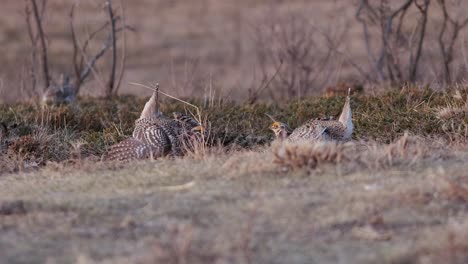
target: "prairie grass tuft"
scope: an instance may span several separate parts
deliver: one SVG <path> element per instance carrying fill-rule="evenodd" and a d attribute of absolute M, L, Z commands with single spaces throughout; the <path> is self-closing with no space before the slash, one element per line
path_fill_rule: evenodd
<path fill-rule="evenodd" d="M 313 169 L 322 164 L 336 164 L 348 159 L 348 158 L 344 150 L 346 145 L 335 142 L 319 142 L 311 143 L 307 142 L 289 143 L 285 142 L 273 145 L 273 150 L 274 158 L 273 162 L 279 165 L 284 172 L 293 169 L 298 169 L 302 168 Z"/>
<path fill-rule="evenodd" d="M 407 131 L 404 135 L 389 144 L 380 144 L 376 142 L 372 142 L 364 144 L 365 151 L 360 152 L 355 155 L 359 162 L 365 165 L 366 167 L 375 169 L 391 167 L 391 166 L 403 164 L 410 165 L 418 161 L 425 159 L 430 159 L 435 160 L 443 158 L 448 154 L 445 140 L 438 138 L 427 138 L 411 135 Z"/>
<path fill-rule="evenodd" d="M 323 164 L 343 165 L 357 169 L 378 169 L 387 168 L 400 165 L 411 165 L 423 160 L 436 160 L 448 158 L 450 153 L 447 140 L 439 138 L 427 138 L 411 135 L 405 132 L 405 134 L 389 144 L 381 143 L 374 141 L 333 142 L 310 142 L 288 143 L 275 142 L 272 146 L 272 150 L 274 158 L 273 162 L 279 165 L 282 170 L 286 171 L 304 168 L 311 169 L 316 169 Z"/>
<path fill-rule="evenodd" d="M 468 112 L 468 107 L 459 107 L 448 106 L 437 109 L 436 114 L 437 117 L 442 120 L 446 120 L 462 118 L 466 117 L 466 116 Z"/>
<path fill-rule="evenodd" d="M 48 162 L 60 162 L 78 157 L 84 159 L 102 155 L 108 147 L 130 135 L 146 99 L 132 96 L 123 96 L 108 100 L 89 98 L 80 98 L 74 105 L 42 106 L 32 104 L 0 105 L 0 120 L 8 129 L 6 138 L 2 139 L 1 155 L 3 160 L 10 159 L 6 156 L 5 145 L 15 154 L 26 160 L 35 159 L 40 166 Z M 460 91 L 461 95 L 457 97 L 452 96 L 451 92 L 437 92 L 427 89 L 414 87 L 401 90 L 394 89 L 377 95 L 360 94 L 352 96 L 351 102 L 355 127 L 354 140 L 367 142 L 367 147 L 372 149 L 372 144 L 379 145 L 379 151 L 390 152 L 382 156 L 382 163 L 394 162 L 399 159 L 396 140 L 400 139 L 407 130 L 410 134 L 428 138 L 442 138 L 452 142 L 463 142 L 468 134 L 468 117 L 460 115 L 465 110 L 443 110 L 439 115 L 437 111 L 446 107 L 464 107 L 463 98 L 465 91 Z M 255 149 L 259 146 L 268 145 L 273 139 L 273 133 L 268 129 L 271 121 L 265 114 L 269 113 L 279 120 L 287 123 L 293 128 L 312 118 L 327 116 L 339 116 L 345 97 L 336 96 L 331 98 L 313 97 L 280 105 L 264 103 L 255 104 L 228 102 L 221 104 L 203 106 L 202 102 L 196 99 L 185 100 L 199 106 L 209 135 L 202 141 L 195 140 L 192 146 L 187 146 L 189 156 L 200 159 L 208 153 L 225 148 Z M 318 157 L 316 161 L 309 161 L 303 156 L 310 151 L 320 151 L 309 149 L 296 149 L 286 146 L 289 152 L 285 149 L 278 159 L 306 159 L 297 163 L 313 167 L 315 162 L 320 163 L 322 158 L 333 163 L 332 157 Z M 168 116 L 174 111 L 186 112 L 186 104 L 164 99 L 160 109 Z M 383 149 L 380 143 L 394 144 Z M 316 146 L 328 150 L 333 147 Z M 405 138 L 414 144 L 413 138 Z M 78 152 L 76 142 L 80 142 Z M 217 150 L 211 150 L 212 146 L 216 146 Z"/>

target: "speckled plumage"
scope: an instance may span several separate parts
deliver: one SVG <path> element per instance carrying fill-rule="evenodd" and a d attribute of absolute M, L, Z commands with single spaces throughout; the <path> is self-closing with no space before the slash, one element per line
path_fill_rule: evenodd
<path fill-rule="evenodd" d="M 157 117 L 151 117 L 140 119 L 135 122 L 135 128 L 133 132 L 133 138 L 137 139 L 141 141 L 146 144 L 154 145 L 156 144 L 160 145 L 169 150 L 173 155 L 178 156 L 183 155 L 180 151 L 178 136 L 182 132 L 182 127 L 180 123 L 174 120 L 168 118 L 161 115 Z"/>
<path fill-rule="evenodd" d="M 296 129 L 289 135 L 288 140 L 292 142 L 303 140 L 311 141 L 320 140 L 341 140 L 345 139 L 344 135 L 346 128 L 343 124 L 338 121 L 327 120 L 311 119 Z"/>
<path fill-rule="evenodd" d="M 167 149 L 163 146 L 159 144 L 146 144 L 139 140 L 134 138 L 128 138 L 114 145 L 113 145 L 107 154 L 107 160 L 119 160 L 119 161 L 140 159 L 157 158 L 163 156 L 167 153 Z"/>
<path fill-rule="evenodd" d="M 286 139 L 291 142 L 303 141 L 332 140 L 346 140 L 350 139 L 353 131 L 352 115 L 350 105 L 350 97 L 349 92 L 341 114 L 339 120 L 332 120 L 331 118 L 323 119 L 311 119 L 292 131 L 286 124 L 275 121 L 271 127 L 277 137 L 281 139 Z"/>
<path fill-rule="evenodd" d="M 179 112 L 173 112 L 173 116 L 174 120 L 178 121 L 186 130 L 190 130 L 198 126 L 200 126 L 200 123 L 190 116 L 186 114 Z"/>
<path fill-rule="evenodd" d="M 193 148 L 193 142 L 201 140 L 201 138 L 206 136 L 205 130 L 203 126 L 196 120 L 190 116 L 183 113 L 177 112 L 173 112 L 173 119 L 179 122 L 182 128 L 178 134 L 179 144 L 183 151 Z"/>
<path fill-rule="evenodd" d="M 196 133 L 200 125 L 192 118 L 181 113 L 174 113 L 174 119 L 167 118 L 160 113 L 157 98 L 157 93 L 156 91 L 146 104 L 139 119 L 135 121 L 135 127 L 131 137 L 117 144 L 113 145 L 107 154 L 106 159 L 111 160 L 126 160 L 151 158 L 157 158 L 168 155 L 179 156 L 185 154 L 182 147 L 186 138 L 186 134 Z"/>

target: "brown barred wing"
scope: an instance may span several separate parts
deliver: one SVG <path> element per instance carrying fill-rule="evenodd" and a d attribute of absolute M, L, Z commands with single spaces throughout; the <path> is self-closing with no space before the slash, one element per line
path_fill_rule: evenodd
<path fill-rule="evenodd" d="M 313 119 L 315 120 L 310 120 L 303 125 L 294 130 L 292 134 L 288 137 L 289 141 L 295 142 L 301 140 L 313 141 L 322 140 L 342 140 L 345 128 L 340 122 L 329 120 L 321 120 Z"/>
<path fill-rule="evenodd" d="M 165 125 L 170 122 L 174 122 L 173 121 L 167 118 L 160 116 L 162 117 L 155 117 L 139 119 L 135 122 L 135 126 L 134 130 L 132 134 L 133 138 L 135 138 L 144 141 L 145 139 L 145 131 L 149 128 L 153 127 L 157 127 Z"/>
<path fill-rule="evenodd" d="M 184 131 L 184 130 L 180 123 L 176 121 L 175 122 L 173 119 L 171 123 L 161 127 L 165 133 L 169 141 L 170 147 L 171 145 L 171 155 L 176 156 L 183 156 L 182 145 L 180 138 L 180 136 Z"/>
<path fill-rule="evenodd" d="M 189 130 L 198 126 L 200 126 L 200 123 L 192 117 L 186 114 L 179 112 L 173 112 L 173 119 L 181 123 L 182 126 L 187 130 Z"/>
<path fill-rule="evenodd" d="M 326 127 L 324 127 L 318 124 L 310 123 L 312 122 L 307 122 L 307 123 L 301 126 L 294 130 L 288 138 L 289 141 L 294 142 L 300 141 L 302 140 L 313 141 L 320 140 L 323 134 L 327 131 Z"/>
<path fill-rule="evenodd" d="M 161 126 L 154 126 L 150 127 L 147 127 L 144 131 L 143 138 L 143 142 L 151 146 L 156 146 L 163 149 L 164 150 L 164 154 L 167 154 L 171 149 L 172 141 L 171 143 L 170 137 L 167 133 L 167 131 Z"/>
<path fill-rule="evenodd" d="M 107 160 L 115 160 L 122 161 L 151 158 L 150 157 L 155 159 L 164 155 L 164 149 L 160 146 L 155 145 L 155 146 L 143 143 L 143 142 L 134 138 L 129 138 L 119 143 L 114 145 L 113 145 L 104 158 Z"/>
<path fill-rule="evenodd" d="M 183 129 L 180 122 L 164 117 L 154 117 L 150 118 L 146 118 L 140 119 L 135 122 L 135 128 L 133 132 L 133 137 L 140 140 L 146 144 L 153 145 L 162 145 L 164 148 L 165 154 L 172 153 L 172 155 L 179 156 L 183 154 L 180 149 L 181 149 L 178 135 L 180 135 Z"/>
<path fill-rule="evenodd" d="M 327 121 L 309 120 L 301 126 L 295 129 L 288 138 L 289 141 L 294 142 L 305 140 L 308 141 L 327 140 L 329 136 L 328 135 L 328 127 L 322 123 Z"/>
<path fill-rule="evenodd" d="M 343 140 L 343 137 L 346 129 L 344 125 L 337 121 L 318 121 L 321 126 L 326 127 L 326 130 L 324 134 L 322 139 L 327 140 Z"/>

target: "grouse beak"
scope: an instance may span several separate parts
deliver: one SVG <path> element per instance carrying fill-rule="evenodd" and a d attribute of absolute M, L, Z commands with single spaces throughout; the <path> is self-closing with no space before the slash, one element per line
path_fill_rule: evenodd
<path fill-rule="evenodd" d="M 278 128 L 278 126 L 279 128 L 281 124 L 279 122 L 275 121 L 269 128 L 272 130 L 274 130 Z"/>

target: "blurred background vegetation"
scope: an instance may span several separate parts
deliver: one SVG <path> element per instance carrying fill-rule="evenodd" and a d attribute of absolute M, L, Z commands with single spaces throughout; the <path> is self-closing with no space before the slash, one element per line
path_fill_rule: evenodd
<path fill-rule="evenodd" d="M 104 96 L 119 94 L 149 95 L 150 91 L 127 84 L 131 82 L 151 83 L 159 82 L 163 90 L 177 96 L 213 100 L 217 98 L 249 102 L 295 99 L 327 92 L 332 95 L 341 86 L 354 86 L 373 92 L 392 86 L 400 87 L 404 82 L 416 82 L 437 89 L 466 80 L 468 62 L 466 42 L 468 4 L 461 0 L 399 0 L 395 1 L 377 0 L 288 0 L 244 0 L 234 1 L 200 0 L 195 1 L 171 0 L 100 1 L 88 0 L 67 1 L 55 0 L 29 0 L 23 1 L 3 0 L 0 20 L 0 42 L 2 46 L 0 80 L 0 101 L 9 103 L 25 99 L 58 96 L 47 89 L 53 86 L 62 90 L 68 75 L 71 84 L 77 85 L 74 57 L 83 59 L 82 70 L 106 44 L 111 31 L 108 4 L 112 4 L 115 21 L 116 58 L 114 65 L 111 45 L 89 70 L 89 75 L 80 84 L 79 95 Z M 46 84 L 43 72 L 43 52 L 34 13 L 34 2 L 36 4 L 47 50 L 48 78 L 50 82 Z M 121 85 L 114 85 L 114 91 L 106 91 L 112 69 L 115 64 L 116 82 L 122 77 Z"/>

